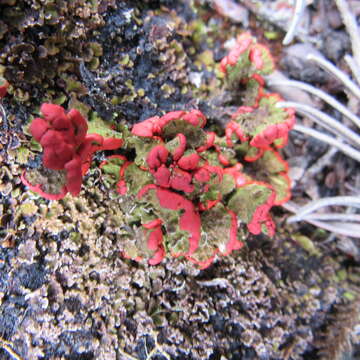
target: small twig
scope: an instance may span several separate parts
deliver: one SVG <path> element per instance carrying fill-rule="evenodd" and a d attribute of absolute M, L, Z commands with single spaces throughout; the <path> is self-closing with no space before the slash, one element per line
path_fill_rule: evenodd
<path fill-rule="evenodd" d="M 330 145 L 335 147 L 348 156 L 359 162 L 360 162 L 360 151 L 358 151 L 352 147 L 328 135 L 322 133 L 318 131 L 299 124 L 295 124 L 293 130 L 298 131 L 305 134 L 313 137 L 317 139 Z"/>
<path fill-rule="evenodd" d="M 306 116 L 312 115 L 312 119 L 321 125 L 327 128 L 336 135 L 340 134 L 344 136 L 346 140 L 351 141 L 360 148 L 360 136 L 350 129 L 328 115 L 310 106 L 304 104 L 293 102 L 278 102 L 277 106 L 286 108 L 293 107 L 299 113 Z"/>
<path fill-rule="evenodd" d="M 303 17 L 303 12 L 306 6 L 306 1 L 304 0 L 296 0 L 295 8 L 295 12 L 288 30 L 282 43 L 284 45 L 288 45 L 293 39 L 295 35 L 295 33 L 300 22 Z"/>
<path fill-rule="evenodd" d="M 356 62 L 360 67 L 360 33 L 358 25 L 355 17 L 351 10 L 347 1 L 343 0 L 334 0 L 340 12 L 343 22 L 350 37 L 352 46 L 353 55 Z"/>
<path fill-rule="evenodd" d="M 360 197 L 352 196 L 338 196 L 334 197 L 330 197 L 324 198 L 317 200 L 312 201 L 305 206 L 301 207 L 297 212 L 295 216 L 288 218 L 288 223 L 292 223 L 297 222 L 303 220 L 303 217 L 323 207 L 332 206 L 336 205 L 339 206 L 351 206 L 355 207 L 360 208 Z"/>
<path fill-rule="evenodd" d="M 307 60 L 313 61 L 315 62 L 321 67 L 333 75 L 341 81 L 356 97 L 360 99 L 360 89 L 345 73 L 340 70 L 326 59 L 315 55 L 314 54 L 310 54 L 307 56 Z"/>
<path fill-rule="evenodd" d="M 279 86 L 286 86 L 298 88 L 306 91 L 322 99 L 349 119 L 356 125 L 360 128 L 360 118 L 358 117 L 342 104 L 333 97 L 329 95 L 325 92 L 310 85 L 299 81 L 288 80 L 270 81 L 269 84 L 271 87 L 272 85 Z"/>

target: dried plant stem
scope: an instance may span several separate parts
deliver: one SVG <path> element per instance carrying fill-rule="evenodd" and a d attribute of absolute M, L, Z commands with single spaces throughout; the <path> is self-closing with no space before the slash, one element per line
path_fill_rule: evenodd
<path fill-rule="evenodd" d="M 283 40 L 283 45 L 288 45 L 293 39 L 295 35 L 296 30 L 303 16 L 303 12 L 305 8 L 306 4 L 306 0 L 296 0 L 295 8 L 295 12 L 288 30 L 284 39 Z"/>
<path fill-rule="evenodd" d="M 319 228 L 321 228 L 333 233 L 337 233 L 337 234 L 351 237 L 356 238 L 360 238 L 360 229 L 356 229 L 354 230 L 349 228 L 348 224 L 340 223 L 336 223 L 336 225 L 333 223 L 329 223 L 304 217 L 303 221 L 305 221 Z M 292 202 L 290 201 L 282 205 L 283 208 L 287 210 L 296 214 L 298 212 L 299 206 Z"/>
<path fill-rule="evenodd" d="M 341 81 L 356 97 L 360 99 L 360 88 L 343 72 L 327 60 L 321 57 L 311 54 L 310 53 L 307 57 L 308 60 L 316 62 L 318 65 L 333 75 Z"/>
<path fill-rule="evenodd" d="M 350 229 L 348 224 L 338 223 L 327 223 L 315 220 L 304 220 L 306 221 L 317 227 L 321 228 L 330 232 L 333 233 L 354 238 L 360 238 L 360 227 L 358 227 L 354 229 Z"/>
<path fill-rule="evenodd" d="M 302 125 L 297 124 L 294 126 L 294 130 L 298 131 L 315 138 L 337 148 L 342 152 L 355 160 L 360 162 L 360 152 L 355 149 L 352 147 L 328 135 L 326 135 L 316 130 L 312 129 L 309 128 Z"/>
<path fill-rule="evenodd" d="M 287 222 L 292 223 L 300 221 L 307 215 L 321 208 L 329 206 L 351 206 L 355 207 L 360 208 L 360 197 L 350 196 L 336 196 L 334 197 L 330 197 L 324 198 L 317 200 L 312 201 L 305 206 L 301 208 L 297 211 L 296 215 L 289 218 Z"/>
<path fill-rule="evenodd" d="M 340 221 L 351 222 L 356 222 L 360 223 L 360 215 L 354 214 L 334 213 L 324 213 L 320 214 L 309 214 L 303 217 L 304 220 L 309 220 L 332 221 Z"/>
<path fill-rule="evenodd" d="M 343 20 L 343 22 L 350 37 L 352 46 L 353 55 L 356 62 L 360 67 L 360 33 L 355 16 L 353 14 L 349 6 L 348 1 L 344 0 L 334 0 L 339 10 Z"/>
<path fill-rule="evenodd" d="M 293 102 L 281 102 L 277 104 L 280 107 L 292 107 L 296 109 L 296 111 L 303 115 L 308 116 L 310 115 L 314 121 L 323 126 L 327 128 L 336 135 L 340 134 L 343 135 L 346 140 L 354 143 L 355 145 L 360 147 L 360 136 L 350 129 L 331 117 L 324 113 L 310 106 L 304 104 Z"/>
<path fill-rule="evenodd" d="M 350 111 L 342 104 L 333 97 L 329 95 L 325 92 L 310 85 L 303 82 L 297 81 L 287 80 L 281 81 L 270 81 L 269 84 L 271 86 L 273 85 L 278 86 L 293 87 L 301 89 L 306 91 L 320 98 L 326 102 L 341 113 L 350 120 L 357 126 L 360 128 L 360 118 Z"/>

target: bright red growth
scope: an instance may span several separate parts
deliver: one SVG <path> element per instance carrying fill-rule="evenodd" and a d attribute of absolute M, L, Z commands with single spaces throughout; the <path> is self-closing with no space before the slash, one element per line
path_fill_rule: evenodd
<path fill-rule="evenodd" d="M 194 189 L 194 185 L 191 184 L 192 180 L 192 176 L 190 173 L 183 170 L 179 168 L 174 168 L 170 179 L 170 187 L 174 189 L 175 190 L 182 191 L 186 193 L 192 193 Z"/>
<path fill-rule="evenodd" d="M 226 250 L 222 255 L 226 256 L 230 254 L 233 251 L 242 248 L 243 244 L 242 242 L 238 240 L 237 235 L 237 229 L 238 227 L 237 222 L 237 218 L 236 214 L 232 211 L 231 210 L 227 210 L 228 212 L 231 216 L 231 226 L 229 230 L 230 234 L 230 239 L 226 245 Z"/>
<path fill-rule="evenodd" d="M 251 220 L 247 226 L 249 231 L 253 234 L 258 235 L 263 231 L 262 226 L 266 226 L 265 227 L 269 236 L 272 237 L 275 233 L 275 225 L 273 221 L 270 216 L 269 212 L 274 203 L 276 195 L 274 191 L 273 191 L 264 204 L 258 206 L 253 215 Z M 272 190 L 272 187 L 266 183 L 254 181 L 252 183 L 260 184 L 269 188 Z"/>
<path fill-rule="evenodd" d="M 179 194 L 172 191 L 150 184 L 141 189 L 137 196 L 140 200 L 149 190 L 155 190 L 157 198 L 161 207 L 166 209 L 178 211 L 182 209 L 183 213 L 180 217 L 179 223 L 180 229 L 184 230 L 189 232 L 189 248 L 187 252 L 183 254 L 172 254 L 175 256 L 191 255 L 198 247 L 199 242 L 200 238 L 200 234 L 201 222 L 199 214 L 196 210 L 192 202 Z"/>
<path fill-rule="evenodd" d="M 173 160 L 177 161 L 184 153 L 186 148 L 186 142 L 187 144 L 186 138 L 184 134 L 179 133 L 179 134 L 176 135 L 179 141 L 179 145 L 174 151 L 172 154 Z"/>
<path fill-rule="evenodd" d="M 182 156 L 178 161 L 178 166 L 184 170 L 194 170 L 196 169 L 198 165 L 200 160 L 200 156 L 196 153 L 192 153 L 192 154 Z"/>
<path fill-rule="evenodd" d="M 149 153 L 147 157 L 146 161 L 150 168 L 150 169 L 154 169 L 159 168 L 162 164 L 166 163 L 166 161 L 168 157 L 169 152 L 165 146 L 163 145 L 158 145 L 154 147 L 153 147 Z"/>
<path fill-rule="evenodd" d="M 220 64 L 220 70 L 224 73 L 228 72 L 227 71 L 227 66 L 231 66 L 232 67 L 236 65 L 238 61 L 240 56 L 248 50 L 253 43 L 253 39 L 251 35 L 248 33 L 244 33 L 238 37 L 236 45 L 232 48 L 228 55 L 223 58 Z"/>
<path fill-rule="evenodd" d="M 88 126 L 86 121 L 78 110 L 72 109 L 66 114 L 62 107 L 58 105 L 45 103 L 40 108 L 43 118 L 35 118 L 32 122 L 29 129 L 35 140 L 39 142 L 43 148 L 43 163 L 44 167 L 52 170 L 66 170 L 66 184 L 61 194 L 48 194 L 46 198 L 53 198 L 56 196 L 64 197 L 67 191 L 75 197 L 79 194 L 81 187 L 83 175 L 87 172 L 94 153 L 100 150 L 113 150 L 119 148 L 123 142 L 121 139 L 109 138 L 104 139 L 101 135 L 95 134 L 91 134 L 87 135 Z M 43 196 L 44 192 L 35 186 L 33 189 Z"/>
<path fill-rule="evenodd" d="M 63 198 L 67 193 L 68 192 L 66 187 L 63 187 L 60 193 L 56 194 L 51 194 L 46 192 L 42 190 L 42 186 L 41 184 L 33 185 L 26 179 L 26 172 L 24 171 L 21 176 L 21 179 L 24 185 L 29 187 L 30 190 L 37 193 L 44 198 L 50 200 L 59 200 Z"/>

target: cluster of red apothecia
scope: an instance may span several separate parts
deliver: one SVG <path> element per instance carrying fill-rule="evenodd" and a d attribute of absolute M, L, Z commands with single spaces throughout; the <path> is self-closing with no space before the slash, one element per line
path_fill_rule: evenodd
<path fill-rule="evenodd" d="M 183 256 L 203 268 L 209 266 L 217 255 L 228 255 L 234 250 L 241 248 L 248 232 L 255 234 L 264 233 L 270 236 L 274 235 L 275 227 L 270 214 L 271 208 L 288 200 L 290 196 L 290 184 L 287 165 L 277 150 L 287 143 L 289 129 L 293 127 L 295 118 L 293 109 L 280 109 L 276 105 L 280 98 L 277 94 L 266 94 L 262 75 L 271 72 L 274 66 L 268 50 L 247 33 L 238 38 L 235 46 L 221 62 L 220 68 L 229 87 L 240 86 L 251 94 L 247 97 L 249 103 L 238 108 L 227 125 L 223 137 L 205 130 L 206 118 L 199 110 L 170 112 L 161 117 L 155 116 L 119 132 L 116 137 L 105 137 L 98 134 L 87 134 L 88 128 L 87 122 L 77 110 L 71 110 L 67 113 L 59 105 L 43 104 L 41 110 L 43 117 L 34 119 L 30 126 L 30 132 L 43 148 L 43 171 L 39 177 L 24 172 L 22 179 L 25 185 L 47 199 L 61 199 L 68 192 L 75 196 L 79 194 L 83 178 L 89 168 L 94 152 L 102 150 L 114 150 L 121 149 L 121 153 L 113 154 L 100 164 L 104 177 L 112 180 L 120 197 L 133 202 L 133 210 L 125 215 L 128 227 L 141 229 L 142 237 L 123 233 L 122 255 L 138 261 L 146 260 L 152 265 L 160 263 L 167 254 L 175 257 Z"/>

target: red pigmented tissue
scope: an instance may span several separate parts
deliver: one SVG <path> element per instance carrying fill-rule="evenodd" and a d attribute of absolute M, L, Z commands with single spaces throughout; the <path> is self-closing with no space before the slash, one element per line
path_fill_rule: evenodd
<path fill-rule="evenodd" d="M 53 170 L 65 170 L 66 174 L 66 183 L 58 194 L 52 194 L 44 192 L 39 184 L 33 185 L 26 179 L 26 173 L 22 174 L 23 182 L 32 190 L 44 197 L 51 200 L 57 200 L 65 196 L 68 191 L 74 196 L 77 196 L 80 192 L 83 176 L 89 168 L 94 152 L 101 150 L 113 150 L 119 148 L 122 144 L 122 140 L 114 138 L 104 138 L 100 135 L 96 134 L 87 134 L 88 127 L 87 122 L 77 109 L 73 109 L 66 113 L 64 109 L 58 105 L 44 103 L 40 109 L 43 117 L 34 119 L 31 124 L 29 129 L 34 139 L 40 143 L 43 149 L 43 167 Z"/>

